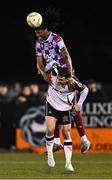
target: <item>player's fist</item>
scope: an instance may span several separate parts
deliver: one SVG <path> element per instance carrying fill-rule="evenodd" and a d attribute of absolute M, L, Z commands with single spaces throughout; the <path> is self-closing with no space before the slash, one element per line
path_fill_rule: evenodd
<path fill-rule="evenodd" d="M 73 110 L 76 112 L 80 112 L 81 108 L 78 104 L 76 104 L 73 106 Z"/>

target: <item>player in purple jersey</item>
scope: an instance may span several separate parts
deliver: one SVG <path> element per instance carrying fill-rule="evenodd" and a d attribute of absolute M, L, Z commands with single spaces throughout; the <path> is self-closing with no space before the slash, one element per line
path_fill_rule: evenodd
<path fill-rule="evenodd" d="M 42 25 L 38 28 L 35 29 L 35 33 L 37 38 L 36 45 L 36 53 L 37 65 L 38 69 L 48 83 L 51 82 L 49 75 L 46 73 L 44 65 L 44 63 L 46 67 L 52 60 L 55 60 L 58 64 L 60 66 L 67 66 L 71 74 L 72 74 L 72 62 L 69 53 L 62 37 L 61 37 L 57 34 L 53 32 L 54 29 L 58 29 L 62 23 L 60 23 L 60 16 L 59 11 L 54 9 L 55 8 L 49 8 L 45 11 L 45 15 L 43 17 L 43 21 Z"/>
<path fill-rule="evenodd" d="M 60 25 L 60 20 L 58 11 L 52 8 L 48 8 L 45 13 L 45 16 L 43 17 L 43 21 L 42 25 L 38 28 L 35 29 L 35 33 L 37 38 L 36 45 L 36 54 L 37 68 L 44 78 L 44 80 L 51 84 L 51 77 L 49 71 L 49 66 L 51 66 L 56 62 L 60 68 L 61 65 L 61 67 L 66 66 L 69 70 L 72 77 L 73 73 L 73 70 L 71 58 L 66 46 L 62 37 L 61 37 L 57 34 L 52 32 L 52 29 L 58 28 Z M 90 143 L 87 138 L 84 127 L 83 122 L 83 118 L 81 114 L 82 113 L 77 113 L 74 119 L 76 124 L 77 129 L 81 138 L 82 145 L 81 150 L 82 153 L 84 153 L 89 149 L 90 145 Z M 60 144 L 59 135 L 59 129 L 58 124 L 56 130 L 55 134 L 56 140 L 56 144 Z M 72 86 L 72 81 L 69 81 L 69 85 Z M 57 147 L 61 148 L 62 146 L 56 146 L 56 150 L 58 150 L 58 148 Z"/>

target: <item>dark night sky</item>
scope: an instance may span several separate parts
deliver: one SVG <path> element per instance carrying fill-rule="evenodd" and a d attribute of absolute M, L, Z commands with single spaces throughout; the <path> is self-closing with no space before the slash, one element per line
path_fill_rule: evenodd
<path fill-rule="evenodd" d="M 72 4 L 68 4 L 60 5 L 57 3 L 60 1 L 47 1 L 43 0 L 33 1 L 28 0 L 26 1 L 14 1 L 14 3 L 7 4 L 7 8 L 4 4 L 1 13 L 1 47 L 0 70 L 0 81 L 5 81 L 9 82 L 16 81 L 33 81 L 37 78 L 35 57 L 34 53 L 35 49 L 35 38 L 33 32 L 31 28 L 27 26 L 26 22 L 26 18 L 27 14 L 33 11 L 43 12 L 46 7 L 52 2 L 53 2 L 56 7 L 61 7 L 65 23 L 64 27 L 57 33 L 61 35 L 64 39 L 69 51 L 72 58 L 73 65 L 76 70 L 76 75 L 82 80 L 93 78 L 101 82 L 106 83 L 106 82 L 111 83 L 112 52 L 112 28 L 111 24 L 112 20 L 112 13 L 108 11 L 108 13 L 102 9 L 96 8 L 92 8 L 77 7 Z"/>

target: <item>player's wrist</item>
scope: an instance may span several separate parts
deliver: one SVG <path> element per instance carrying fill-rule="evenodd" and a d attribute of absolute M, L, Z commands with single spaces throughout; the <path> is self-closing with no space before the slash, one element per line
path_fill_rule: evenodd
<path fill-rule="evenodd" d="M 45 72 L 43 72 L 43 76 L 47 76 L 47 73 Z"/>
<path fill-rule="evenodd" d="M 44 77 L 46 74 L 46 72 L 45 71 L 41 71 L 42 76 Z"/>

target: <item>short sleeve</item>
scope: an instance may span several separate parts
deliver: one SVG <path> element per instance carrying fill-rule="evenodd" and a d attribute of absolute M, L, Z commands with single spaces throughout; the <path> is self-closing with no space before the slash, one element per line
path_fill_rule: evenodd
<path fill-rule="evenodd" d="M 60 50 L 64 48 L 65 48 L 65 44 L 63 40 L 60 36 L 56 35 L 55 37 L 54 35 L 54 40 L 59 49 Z"/>
<path fill-rule="evenodd" d="M 42 52 L 40 47 L 40 43 L 38 42 L 36 42 L 35 51 L 35 55 L 38 56 L 42 56 Z"/>

